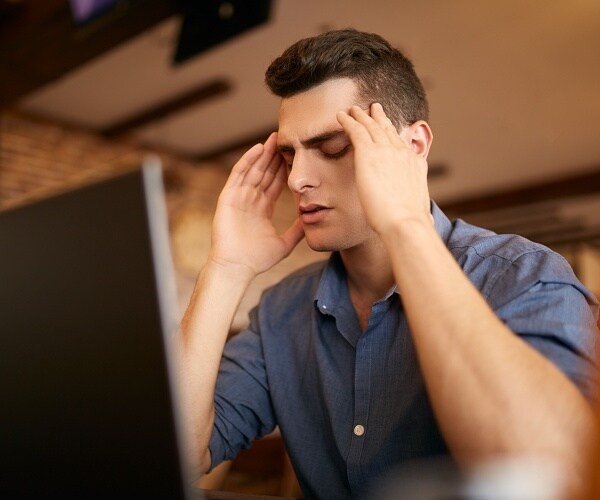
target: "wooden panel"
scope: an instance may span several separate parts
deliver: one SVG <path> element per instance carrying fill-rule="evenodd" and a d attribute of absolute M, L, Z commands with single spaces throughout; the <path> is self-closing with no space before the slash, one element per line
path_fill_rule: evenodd
<path fill-rule="evenodd" d="M 121 0 L 116 8 L 87 25 L 77 26 L 73 20 L 68 0 L 21 0 L 21 8 L 1 9 L 0 26 L 0 107 L 10 105 L 39 87 L 56 79 L 73 69 L 149 28 L 177 12 L 175 0 Z"/>
<path fill-rule="evenodd" d="M 600 166 L 596 166 L 584 173 L 563 178 L 501 191 L 486 193 L 479 196 L 441 203 L 440 205 L 448 214 L 461 214 L 472 213 L 534 203 L 547 200 L 551 200 L 593 193 L 600 193 Z"/>
<path fill-rule="evenodd" d="M 231 91 L 232 86 L 229 82 L 223 79 L 217 79 L 201 85 L 191 90 L 165 102 L 161 102 L 146 110 L 121 122 L 114 124 L 100 133 L 110 138 L 126 134 L 137 128 L 142 127 L 154 121 L 187 109 L 218 97 L 222 97 Z"/>

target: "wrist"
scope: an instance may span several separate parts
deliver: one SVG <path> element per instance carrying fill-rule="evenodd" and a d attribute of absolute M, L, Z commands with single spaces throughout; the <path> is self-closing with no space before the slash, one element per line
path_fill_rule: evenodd
<path fill-rule="evenodd" d="M 201 274 L 208 278 L 213 278 L 225 283 L 229 282 L 244 286 L 244 289 L 253 280 L 257 273 L 249 266 L 239 263 L 235 263 L 212 256 L 210 256 L 202 269 Z"/>
<path fill-rule="evenodd" d="M 385 231 L 381 232 L 380 235 L 385 244 L 397 248 L 398 244 L 407 243 L 413 241 L 418 244 L 425 238 L 437 237 L 438 235 L 431 215 L 425 217 L 412 217 L 399 219 L 388 225 Z"/>

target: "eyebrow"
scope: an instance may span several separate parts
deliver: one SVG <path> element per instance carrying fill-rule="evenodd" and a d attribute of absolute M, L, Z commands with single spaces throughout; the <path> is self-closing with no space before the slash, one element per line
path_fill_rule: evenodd
<path fill-rule="evenodd" d="M 330 140 L 346 134 L 344 130 L 340 128 L 335 130 L 325 132 L 314 136 L 300 142 L 305 148 L 313 148 L 317 147 L 321 144 Z M 294 152 L 294 148 L 288 144 L 282 144 L 277 146 L 278 151 L 282 154 Z"/>

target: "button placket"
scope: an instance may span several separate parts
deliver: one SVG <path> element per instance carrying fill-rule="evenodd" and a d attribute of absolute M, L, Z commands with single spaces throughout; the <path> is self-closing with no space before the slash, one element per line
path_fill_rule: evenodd
<path fill-rule="evenodd" d="M 363 449 L 366 445 L 365 436 L 369 411 L 370 395 L 371 361 L 371 348 L 369 339 L 363 335 L 359 339 L 356 347 L 354 391 L 354 421 L 351 430 L 352 434 L 350 451 L 348 456 L 347 465 L 348 478 L 352 489 L 358 489 L 364 478 L 362 468 L 361 457 L 363 453 Z"/>

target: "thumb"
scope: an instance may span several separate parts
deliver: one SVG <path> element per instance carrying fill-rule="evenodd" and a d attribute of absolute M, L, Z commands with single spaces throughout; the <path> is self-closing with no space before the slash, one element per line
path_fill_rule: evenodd
<path fill-rule="evenodd" d="M 284 244 L 284 257 L 287 257 L 304 237 L 304 232 L 301 221 L 297 218 L 294 222 L 280 237 Z"/>

